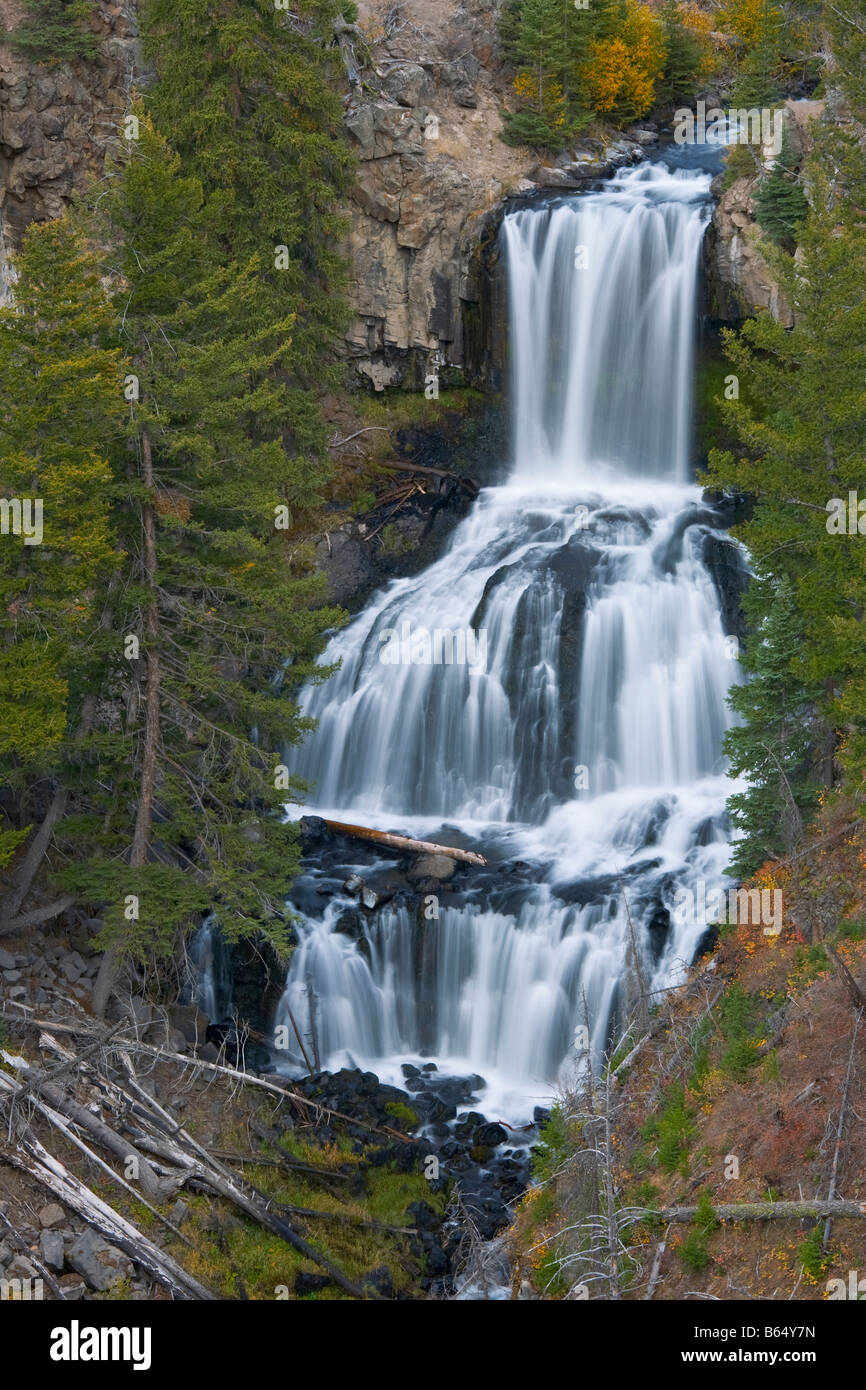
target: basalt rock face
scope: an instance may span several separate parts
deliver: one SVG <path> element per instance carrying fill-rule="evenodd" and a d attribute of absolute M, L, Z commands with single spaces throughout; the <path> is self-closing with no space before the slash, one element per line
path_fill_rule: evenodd
<path fill-rule="evenodd" d="M 490 343 L 505 341 L 502 296 L 485 294 L 485 258 L 478 252 L 483 241 L 495 256 L 496 209 L 506 194 L 521 185 L 534 161 L 529 151 L 509 149 L 499 138 L 505 79 L 497 37 L 500 0 L 409 0 L 396 23 L 383 0 L 360 5 L 359 23 L 364 34 L 382 34 L 365 49 L 364 82 L 353 87 L 344 120 L 359 162 L 348 243 L 353 319 L 346 338 L 346 351 L 357 373 L 378 391 L 395 385 L 417 389 L 434 375 L 446 386 L 475 381 L 498 386 L 502 363 L 491 356 Z"/>
<path fill-rule="evenodd" d="M 97 60 L 54 66 L 36 63 L 32 58 L 0 41 L 0 303 L 8 299 L 10 284 L 8 253 L 16 249 L 28 224 L 63 215 L 75 190 L 81 188 L 89 176 L 99 174 L 127 110 L 133 71 L 142 79 L 134 0 L 112 3 L 102 0 L 95 13 L 92 26 L 101 44 Z M 19 0 L 0 0 L 0 39 L 21 21 L 24 12 Z"/>
<path fill-rule="evenodd" d="M 757 174 L 736 179 L 726 189 L 722 177 L 713 185 L 718 200 L 704 246 L 710 317 L 722 323 L 736 323 L 761 311 L 766 311 L 787 327 L 793 326 L 793 315 L 761 251 L 762 236 L 757 220 L 754 197 L 761 176 Z M 810 123 L 823 117 L 827 103 L 820 101 L 790 100 L 785 103 L 785 122 L 793 157 L 801 164 L 811 145 Z M 769 170 L 777 155 L 769 141 L 760 151 L 763 167 Z"/>

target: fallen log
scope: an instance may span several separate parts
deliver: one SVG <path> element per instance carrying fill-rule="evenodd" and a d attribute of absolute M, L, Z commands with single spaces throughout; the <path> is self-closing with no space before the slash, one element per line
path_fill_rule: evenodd
<path fill-rule="evenodd" d="M 119 1248 L 171 1292 L 174 1297 L 183 1300 L 212 1300 L 216 1297 L 165 1252 L 157 1248 L 144 1234 L 101 1199 L 44 1148 L 34 1136 L 26 1134 L 19 1135 L 15 1149 L 8 1145 L 0 1146 L 0 1156 L 47 1188 L 63 1204 L 70 1208 L 109 1242 Z"/>
<path fill-rule="evenodd" d="M 723 1204 L 713 1207 L 714 1215 L 720 1220 L 736 1222 L 749 1220 L 827 1218 L 840 1219 L 866 1217 L 866 1202 L 847 1201 L 842 1199 L 824 1200 L 817 1199 L 813 1201 L 790 1201 Z M 639 1221 L 650 1214 L 670 1223 L 687 1223 L 693 1221 L 700 1211 L 697 1206 L 655 1209 L 648 1209 L 633 1219 Z"/>
<path fill-rule="evenodd" d="M 400 835 L 323 818 L 324 824 L 336 833 L 362 839 L 405 852 L 442 855 L 463 862 L 483 867 L 487 866 L 487 860 L 477 853 L 431 842 L 417 840 Z"/>

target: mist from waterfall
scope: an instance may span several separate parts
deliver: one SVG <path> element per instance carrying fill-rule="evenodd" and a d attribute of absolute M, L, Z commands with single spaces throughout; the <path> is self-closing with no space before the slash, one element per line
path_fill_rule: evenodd
<path fill-rule="evenodd" d="M 677 888 L 727 887 L 726 777 L 720 742 L 732 719 L 725 694 L 739 672 L 707 557 L 721 524 L 687 480 L 692 460 L 692 393 L 698 264 L 709 207 L 709 176 L 655 164 L 624 172 L 600 192 L 522 208 L 506 216 L 502 233 L 510 303 L 514 460 L 509 484 L 484 490 L 440 559 L 422 574 L 389 583 L 329 645 L 324 660 L 343 664 L 325 684 L 304 691 L 304 710 L 319 721 L 318 731 L 286 760 L 313 788 L 308 811 L 433 839 L 463 834 L 489 857 L 490 869 L 443 888 L 438 917 L 426 919 L 402 897 L 363 918 L 360 942 L 340 928 L 358 904 L 346 893 L 316 899 L 314 874 L 295 898 L 299 937 L 276 1022 L 314 1028 L 323 1067 L 361 1065 L 387 1077 L 404 1061 L 432 1056 L 444 1070 L 485 1077 L 489 1103 L 518 1117 L 549 1096 L 562 1069 L 576 1065 L 575 1030 L 588 1021 L 596 1059 L 622 1021 L 622 977 L 630 915 L 655 989 L 674 982 L 690 962 L 706 924 L 673 918 Z M 429 638 L 436 631 L 484 636 L 485 663 L 431 658 Z M 304 1069 L 292 1047 L 293 1025 L 278 1065 Z M 396 633 L 405 638 L 402 660 L 385 660 Z"/>

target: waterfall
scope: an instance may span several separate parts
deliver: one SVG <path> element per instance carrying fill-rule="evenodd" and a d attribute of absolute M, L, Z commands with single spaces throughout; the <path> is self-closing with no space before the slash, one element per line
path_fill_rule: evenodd
<path fill-rule="evenodd" d="M 739 672 L 707 556 L 722 524 L 690 482 L 696 288 L 701 241 L 709 213 L 709 176 L 650 164 L 619 176 L 598 193 L 514 211 L 504 221 L 511 327 L 514 462 L 508 484 L 483 491 L 440 560 L 419 576 L 391 581 L 330 644 L 324 660 L 343 663 L 334 677 L 303 692 L 304 711 L 319 720 L 317 732 L 287 759 L 312 788 L 313 810 L 426 838 L 479 843 L 491 866 L 442 891 L 438 915 L 427 921 L 400 894 L 346 934 L 343 923 L 357 904 L 339 889 L 327 900 L 297 885 L 298 940 L 276 1022 L 311 1029 L 310 996 L 323 1066 L 365 1065 L 384 1077 L 404 1061 L 430 1055 L 456 1073 L 480 1073 L 500 1109 L 519 1115 L 550 1094 L 563 1068 L 578 1064 L 573 1040 L 586 1020 L 597 1059 L 621 1021 L 621 982 L 630 917 L 655 990 L 675 983 L 691 960 L 706 923 L 673 912 L 678 890 L 727 887 L 726 775 L 720 742 L 732 719 L 725 696 Z M 290 1050 L 279 1064 L 301 1065 Z"/>

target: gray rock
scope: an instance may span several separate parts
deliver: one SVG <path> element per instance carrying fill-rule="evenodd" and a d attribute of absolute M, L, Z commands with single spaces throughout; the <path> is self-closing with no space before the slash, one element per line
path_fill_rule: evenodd
<path fill-rule="evenodd" d="M 17 969 L 7 969 L 2 971 L 4 980 L 9 984 L 16 984 L 20 982 L 22 978 L 22 972 Z"/>
<path fill-rule="evenodd" d="M 383 86 L 388 95 L 403 106 L 412 107 L 429 104 L 433 99 L 435 91 L 434 85 L 427 73 L 420 65 L 406 62 L 390 70 L 384 79 Z"/>
<path fill-rule="evenodd" d="M 102 1292 L 110 1289 L 121 1280 L 130 1279 L 135 1275 L 132 1261 L 121 1251 L 104 1240 L 93 1231 L 86 1231 L 71 1245 L 68 1254 L 68 1261 L 73 1270 L 82 1276 L 90 1288 Z"/>
<path fill-rule="evenodd" d="M 40 1235 L 39 1243 L 41 1260 L 49 1269 L 55 1272 L 62 1272 L 64 1265 L 64 1243 L 62 1235 L 57 1231 L 43 1230 Z"/>
<path fill-rule="evenodd" d="M 42 1229 L 49 1230 L 62 1226 L 66 1220 L 66 1214 L 63 1208 L 57 1203 L 51 1203 L 44 1206 L 38 1213 L 39 1224 Z"/>
<path fill-rule="evenodd" d="M 82 1277 L 74 1272 L 62 1276 L 57 1282 L 63 1290 L 65 1301 L 78 1301 L 83 1298 L 87 1290 L 87 1285 Z"/>
<path fill-rule="evenodd" d="M 77 952 L 72 952 L 62 958 L 59 964 L 60 971 L 70 984 L 77 982 L 87 968 L 86 963 Z"/>
<path fill-rule="evenodd" d="M 5 970 L 15 968 L 17 961 L 15 956 L 4 950 L 0 949 L 0 969 Z"/>
<path fill-rule="evenodd" d="M 444 882 L 452 877 L 456 869 L 456 861 L 448 856 L 435 854 L 420 855 L 414 859 L 407 872 L 407 877 L 412 880 L 436 879 Z"/>
<path fill-rule="evenodd" d="M 9 1279 L 35 1280 L 39 1278 L 38 1271 L 31 1261 L 21 1254 L 16 1254 L 7 1267 L 5 1277 Z"/>
<path fill-rule="evenodd" d="M 12 1257 L 13 1251 L 6 1243 L 0 1243 L 0 1267 L 5 1266 Z"/>
<path fill-rule="evenodd" d="M 190 1210 L 187 1204 L 183 1201 L 179 1199 L 170 1210 L 169 1217 L 173 1224 L 179 1227 L 183 1225 L 190 1217 Z"/>
<path fill-rule="evenodd" d="M 195 1046 L 205 1041 L 209 1021 L 206 1015 L 195 1004 L 174 1004 L 169 1010 L 169 1022 L 172 1028 L 178 1031 L 191 1046 Z"/>
<path fill-rule="evenodd" d="M 140 1026 L 144 1027 L 150 1023 L 153 1017 L 153 1006 L 139 996 L 133 996 L 126 1001 L 126 1010 L 133 1022 Z"/>

